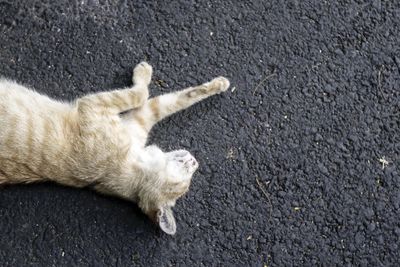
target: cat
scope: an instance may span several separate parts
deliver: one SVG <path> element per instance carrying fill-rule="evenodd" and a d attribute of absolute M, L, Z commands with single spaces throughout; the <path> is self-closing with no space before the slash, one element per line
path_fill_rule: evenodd
<path fill-rule="evenodd" d="M 133 86 L 129 88 L 91 94 L 79 98 L 72 103 L 60 102 L 38 93 L 15 82 L 4 79 L 0 79 L 0 184 L 32 183 L 44 181 L 53 181 L 64 185 L 82 188 L 89 187 L 100 193 L 117 196 L 137 203 L 141 210 L 166 233 L 172 235 L 176 233 L 176 224 L 172 210 L 176 200 L 188 191 L 192 177 L 199 165 L 195 158 L 186 150 L 164 152 L 156 146 L 146 144 L 149 131 L 158 122 L 168 116 L 210 96 L 226 91 L 230 84 L 226 78 L 220 77 L 202 85 L 150 98 L 148 89 L 152 75 L 152 68 L 147 62 L 141 62 L 133 70 Z"/>

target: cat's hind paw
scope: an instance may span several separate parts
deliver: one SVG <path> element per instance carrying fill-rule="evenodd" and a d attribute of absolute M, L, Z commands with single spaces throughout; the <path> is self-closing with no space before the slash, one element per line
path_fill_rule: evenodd
<path fill-rule="evenodd" d="M 143 61 L 137 65 L 136 66 L 133 71 L 133 77 L 132 79 L 134 84 L 139 84 L 147 86 L 149 85 L 151 80 L 152 74 L 153 71 L 151 66 L 146 62 Z"/>
<path fill-rule="evenodd" d="M 209 90 L 214 91 L 212 92 L 219 93 L 224 92 L 229 88 L 230 84 L 229 80 L 226 78 L 221 76 L 219 77 L 218 77 L 209 82 L 208 87 L 209 85 Z"/>

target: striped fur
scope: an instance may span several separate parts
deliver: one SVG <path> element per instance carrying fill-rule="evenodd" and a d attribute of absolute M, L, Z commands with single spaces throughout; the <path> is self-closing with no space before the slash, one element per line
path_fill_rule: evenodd
<path fill-rule="evenodd" d="M 197 167 L 197 162 L 187 151 L 176 151 L 165 153 L 155 146 L 146 146 L 147 136 L 154 124 L 168 116 L 212 95 L 225 91 L 229 86 L 228 80 L 220 77 L 202 85 L 148 99 L 149 95 L 148 86 L 151 79 L 152 67 L 143 61 L 135 67 L 133 74 L 134 87 L 88 95 L 78 99 L 73 104 L 56 101 L 9 80 L 0 80 L 0 184 L 30 183 L 44 181 L 52 181 L 69 186 L 80 187 L 89 186 L 100 192 L 117 196 L 137 202 L 144 212 L 157 221 L 165 232 L 174 234 L 174 230 L 162 225 L 161 221 L 171 220 L 171 208 L 177 199 L 188 190 L 191 178 Z"/>

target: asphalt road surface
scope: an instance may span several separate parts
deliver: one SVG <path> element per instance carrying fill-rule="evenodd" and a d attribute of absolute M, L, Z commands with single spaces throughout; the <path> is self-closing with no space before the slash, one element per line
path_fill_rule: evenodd
<path fill-rule="evenodd" d="M 193 180 L 190 192 L 179 201 L 175 209 L 178 230 L 175 236 L 165 235 L 146 218 L 134 204 L 83 190 L 47 184 L 6 187 L 0 190 L 0 266 L 335 266 L 399 266 L 400 243 L 400 1 L 378 0 L 302 1 L 298 0 L 244 1 L 210 1 L 50 0 L 44 1 L 0 0 L 0 75 L 16 80 L 58 99 L 71 100 L 86 93 L 129 86 L 133 66 L 144 59 L 155 69 L 151 91 L 152 96 L 204 82 L 222 74 L 230 79 L 232 87 L 226 94 L 209 99 L 165 121 L 154 129 L 150 141 L 165 150 L 181 148 L 191 150 L 202 165 Z"/>

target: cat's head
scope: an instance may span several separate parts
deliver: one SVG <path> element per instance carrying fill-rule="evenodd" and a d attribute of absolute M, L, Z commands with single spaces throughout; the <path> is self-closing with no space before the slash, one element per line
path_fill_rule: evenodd
<path fill-rule="evenodd" d="M 148 155 L 144 180 L 139 194 L 138 203 L 142 209 L 153 221 L 157 223 L 162 230 L 168 234 L 175 234 L 176 230 L 176 225 L 172 209 L 177 199 L 183 195 L 188 191 L 192 177 L 199 165 L 196 160 L 187 150 L 178 150 L 166 153 L 163 152 L 157 148 L 149 148 Z"/>

